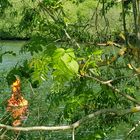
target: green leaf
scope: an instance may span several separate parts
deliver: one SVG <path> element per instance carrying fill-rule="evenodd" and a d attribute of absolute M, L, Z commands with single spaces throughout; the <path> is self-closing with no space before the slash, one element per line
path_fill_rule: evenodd
<path fill-rule="evenodd" d="M 69 71 L 70 69 L 73 73 L 77 74 L 79 69 L 79 67 L 78 63 L 74 60 L 72 60 L 68 65 Z"/>
<path fill-rule="evenodd" d="M 54 60 L 60 59 L 61 56 L 64 55 L 65 51 L 63 48 L 59 48 L 55 50 L 53 57 Z"/>
<path fill-rule="evenodd" d="M 102 138 L 100 134 L 96 134 L 95 137 L 99 139 L 101 139 Z"/>
<path fill-rule="evenodd" d="M 70 48 L 66 50 L 66 53 L 72 57 L 73 58 L 75 58 L 74 50 Z"/>
<path fill-rule="evenodd" d="M 57 48 L 55 45 L 49 45 L 47 46 L 46 47 L 46 51 L 45 49 L 44 54 L 48 56 L 52 56 Z"/>
<path fill-rule="evenodd" d="M 72 58 L 67 54 L 65 53 L 61 58 L 62 61 L 66 64 L 71 61 Z"/>
<path fill-rule="evenodd" d="M 103 50 L 97 50 L 92 53 L 95 55 L 101 55 L 103 52 Z"/>
<path fill-rule="evenodd" d="M 74 51 L 71 49 L 64 50 L 63 48 L 59 48 L 57 49 L 56 49 L 53 55 L 53 68 L 54 70 L 53 75 L 55 78 L 56 79 L 59 81 L 63 81 L 63 82 L 67 80 L 71 80 L 69 79 L 73 78 L 74 75 L 78 73 L 79 66 L 75 59 L 73 58 L 75 58 Z"/>

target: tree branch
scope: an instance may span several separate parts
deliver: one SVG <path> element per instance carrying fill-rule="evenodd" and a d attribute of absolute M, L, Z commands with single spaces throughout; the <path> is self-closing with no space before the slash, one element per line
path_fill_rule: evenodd
<path fill-rule="evenodd" d="M 70 125 L 60 126 L 40 126 L 24 127 L 15 127 L 3 124 L 0 124 L 0 128 L 7 129 L 5 130 L 20 131 L 49 131 L 64 130 L 74 130 L 74 129 L 79 127 L 81 124 L 90 119 L 92 119 L 99 115 L 103 114 L 107 114 L 111 113 L 111 114 L 113 113 L 119 116 L 121 116 L 129 113 L 133 113 L 140 112 L 140 106 L 136 106 L 138 107 L 133 107 L 129 109 L 119 110 L 121 109 L 102 109 L 95 112 L 86 116 L 74 123 Z"/>
<path fill-rule="evenodd" d="M 64 31 L 67 38 L 68 38 L 73 44 L 74 42 L 78 49 L 79 47 L 80 49 L 80 46 L 75 39 L 72 39 L 66 30 L 67 29 L 63 29 L 63 31 Z"/>
<path fill-rule="evenodd" d="M 92 73 L 93 76 L 86 75 L 84 76 L 95 80 L 100 83 L 104 85 L 106 85 L 115 92 L 119 94 L 125 98 L 133 102 L 133 103 L 137 103 L 135 104 L 140 105 L 140 102 L 129 95 L 125 94 L 118 89 L 113 86 L 112 86 L 111 82 L 113 81 L 111 80 L 105 81 L 100 78 L 100 77 L 95 75 L 95 74 Z M 91 70 L 91 72 L 92 72 L 92 71 Z"/>

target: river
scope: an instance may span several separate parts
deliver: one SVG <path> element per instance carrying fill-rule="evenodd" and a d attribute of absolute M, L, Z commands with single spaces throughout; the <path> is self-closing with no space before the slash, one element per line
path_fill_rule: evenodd
<path fill-rule="evenodd" d="M 0 63 L 0 70 L 7 70 L 12 67 L 16 65 L 18 63 L 22 63 L 24 60 L 29 58 L 30 56 L 30 54 L 28 53 L 22 53 L 21 55 L 20 51 L 21 47 L 27 42 L 23 41 L 0 41 L 0 54 L 5 52 L 7 51 L 11 51 L 16 54 L 16 56 L 6 53 L 8 54 L 3 55 L 2 59 L 2 63 Z"/>

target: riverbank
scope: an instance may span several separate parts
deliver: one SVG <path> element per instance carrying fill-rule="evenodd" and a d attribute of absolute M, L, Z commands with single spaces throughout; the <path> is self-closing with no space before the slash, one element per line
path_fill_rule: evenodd
<path fill-rule="evenodd" d="M 18 37 L 12 36 L 14 37 L 0 37 L 0 42 L 1 40 L 4 41 L 27 41 L 31 39 L 28 37 Z"/>
<path fill-rule="evenodd" d="M 0 40 L 5 40 L 18 41 L 28 41 L 30 38 L 30 36 L 24 35 L 25 36 L 17 34 L 12 34 L 9 32 L 0 32 Z"/>

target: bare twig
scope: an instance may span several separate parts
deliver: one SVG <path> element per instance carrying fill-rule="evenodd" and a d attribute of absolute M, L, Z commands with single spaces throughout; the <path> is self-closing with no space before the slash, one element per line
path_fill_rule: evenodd
<path fill-rule="evenodd" d="M 127 134 L 125 139 L 127 139 L 136 129 L 140 124 L 140 119 L 135 125 L 133 128 L 131 128 Z"/>
<path fill-rule="evenodd" d="M 104 82 L 106 83 L 113 83 L 113 82 L 123 79 L 130 78 L 140 75 L 138 74 L 133 74 L 129 76 L 121 76 L 107 81 Z"/>
<path fill-rule="evenodd" d="M 105 25 L 103 29 L 101 30 L 104 31 L 105 29 L 106 32 L 106 36 L 108 31 L 110 24 L 109 26 L 109 21 L 106 16 L 105 9 L 105 5 L 106 1 L 104 0 L 102 0 L 102 15 L 104 19 L 105 23 Z"/>
<path fill-rule="evenodd" d="M 96 45 L 101 46 L 114 46 L 121 49 L 122 48 L 121 45 L 114 42 L 108 42 L 106 43 L 99 43 Z"/>
<path fill-rule="evenodd" d="M 90 19 L 87 22 L 85 27 L 86 30 L 89 30 L 89 28 L 93 26 L 94 27 L 94 25 L 92 25 L 93 24 L 93 19 L 94 19 L 94 17 L 97 17 L 97 12 L 98 12 L 99 4 L 100 4 L 100 0 L 98 2 L 95 9 L 93 10 L 93 13 Z M 95 22 L 95 23 L 97 23 Z M 96 20 L 95 21 L 96 21 Z M 89 27 L 88 26 L 89 26 Z M 95 27 L 96 27 L 96 26 Z M 88 27 L 88 28 L 87 28 Z"/>
<path fill-rule="evenodd" d="M 75 39 L 72 39 L 66 30 L 67 29 L 63 29 L 67 38 L 73 43 L 76 43 L 74 44 L 78 47 L 76 48 L 80 48 L 80 46 L 76 41 Z"/>
<path fill-rule="evenodd" d="M 32 83 L 29 83 L 30 87 L 31 90 L 33 95 L 35 95 L 35 93 L 31 84 Z"/>
<path fill-rule="evenodd" d="M 122 0 L 122 18 L 123 26 L 125 37 L 125 43 L 127 47 L 129 43 L 128 42 L 128 34 L 126 22 L 126 17 L 125 4 L 125 0 Z"/>
<path fill-rule="evenodd" d="M 5 130 L 0 136 L 0 138 L 1 140 L 4 139 L 5 135 L 7 132 L 7 130 Z"/>

